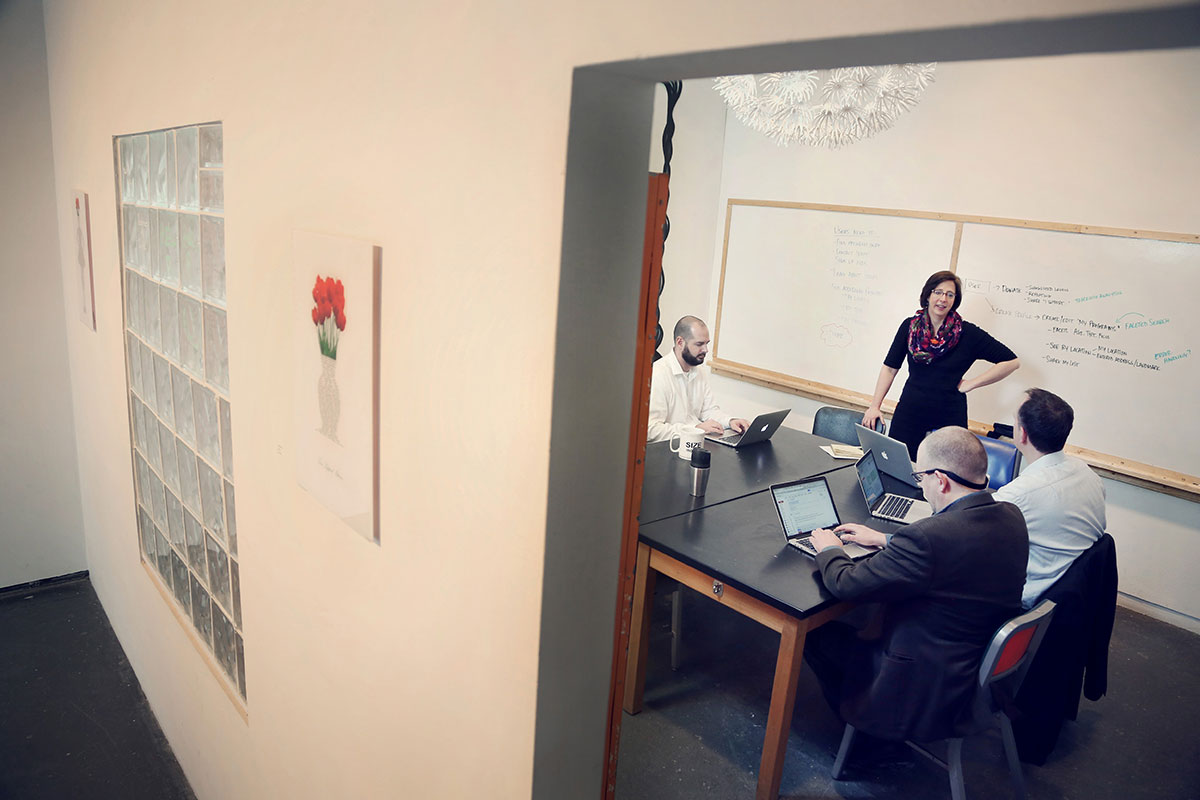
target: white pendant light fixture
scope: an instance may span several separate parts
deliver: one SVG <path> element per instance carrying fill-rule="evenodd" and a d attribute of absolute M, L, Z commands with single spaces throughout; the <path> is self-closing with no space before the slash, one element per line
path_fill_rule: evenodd
<path fill-rule="evenodd" d="M 714 86 L 740 121 L 785 146 L 797 142 L 808 145 L 836 148 L 864 139 L 891 127 L 902 114 L 917 104 L 934 77 L 935 63 L 841 68 L 832 70 L 783 72 L 715 78 Z"/>

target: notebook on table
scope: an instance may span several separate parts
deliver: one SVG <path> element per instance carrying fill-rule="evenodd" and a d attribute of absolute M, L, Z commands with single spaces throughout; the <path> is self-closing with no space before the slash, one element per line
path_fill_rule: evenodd
<path fill-rule="evenodd" d="M 785 409 L 756 416 L 744 433 L 727 432 L 726 434 L 705 436 L 707 440 L 719 444 L 739 448 L 769 440 L 778 429 L 791 410 Z"/>
<path fill-rule="evenodd" d="M 787 544 L 814 558 L 818 553 L 811 541 L 811 532 L 819 528 L 832 529 L 841 523 L 825 476 L 818 477 L 772 485 L 770 489 Z M 873 554 L 876 550 L 863 547 L 853 542 L 844 543 L 844 551 L 850 558 L 857 560 Z"/>
<path fill-rule="evenodd" d="M 859 484 L 869 511 L 873 517 L 903 524 L 908 524 L 933 515 L 933 510 L 928 502 L 891 493 L 885 491 L 873 451 L 868 450 L 856 463 Z"/>

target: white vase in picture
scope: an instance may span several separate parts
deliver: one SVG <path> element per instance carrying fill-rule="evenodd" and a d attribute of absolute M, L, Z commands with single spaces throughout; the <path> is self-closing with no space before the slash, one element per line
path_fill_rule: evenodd
<path fill-rule="evenodd" d="M 331 441 L 340 444 L 337 433 L 340 411 L 340 395 L 336 377 L 336 359 L 321 355 L 322 368 L 317 387 L 321 425 L 319 432 Z"/>

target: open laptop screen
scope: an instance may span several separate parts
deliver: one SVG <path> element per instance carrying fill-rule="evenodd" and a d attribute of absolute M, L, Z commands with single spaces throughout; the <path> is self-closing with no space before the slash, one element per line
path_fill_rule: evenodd
<path fill-rule="evenodd" d="M 874 458 L 873 451 L 868 450 L 856 463 L 859 481 L 863 491 L 867 507 L 872 510 L 876 503 L 884 494 L 884 487 Z"/>
<path fill-rule="evenodd" d="M 772 492 L 785 533 L 789 537 L 807 533 L 817 528 L 830 528 L 839 524 L 837 513 L 827 484 L 823 477 L 772 488 Z"/>

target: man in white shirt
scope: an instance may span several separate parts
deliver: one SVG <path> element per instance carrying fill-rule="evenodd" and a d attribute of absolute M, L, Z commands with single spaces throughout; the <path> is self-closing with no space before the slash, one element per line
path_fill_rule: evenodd
<path fill-rule="evenodd" d="M 683 429 L 695 427 L 710 433 L 720 434 L 728 427 L 739 433 L 747 429 L 749 421 L 724 414 L 714 401 L 708 379 L 708 371 L 701 368 L 708 351 L 710 340 L 708 328 L 703 321 L 693 316 L 684 316 L 674 325 L 674 350 L 653 365 L 648 428 L 648 442 L 664 441 Z"/>
<path fill-rule="evenodd" d="M 1081 460 L 1064 454 L 1062 450 L 1073 425 L 1074 413 L 1070 405 L 1053 393 L 1034 387 L 1028 391 L 1015 416 L 1014 442 L 1021 453 L 1024 464 L 1018 477 L 995 492 L 995 499 L 1016 504 L 1024 514 L 1029 532 L 1029 555 L 1022 604 L 1027 609 L 1033 607 L 1042 595 L 1069 567 L 1075 558 L 1103 536 L 1106 526 L 1105 492 L 1100 478 Z"/>

